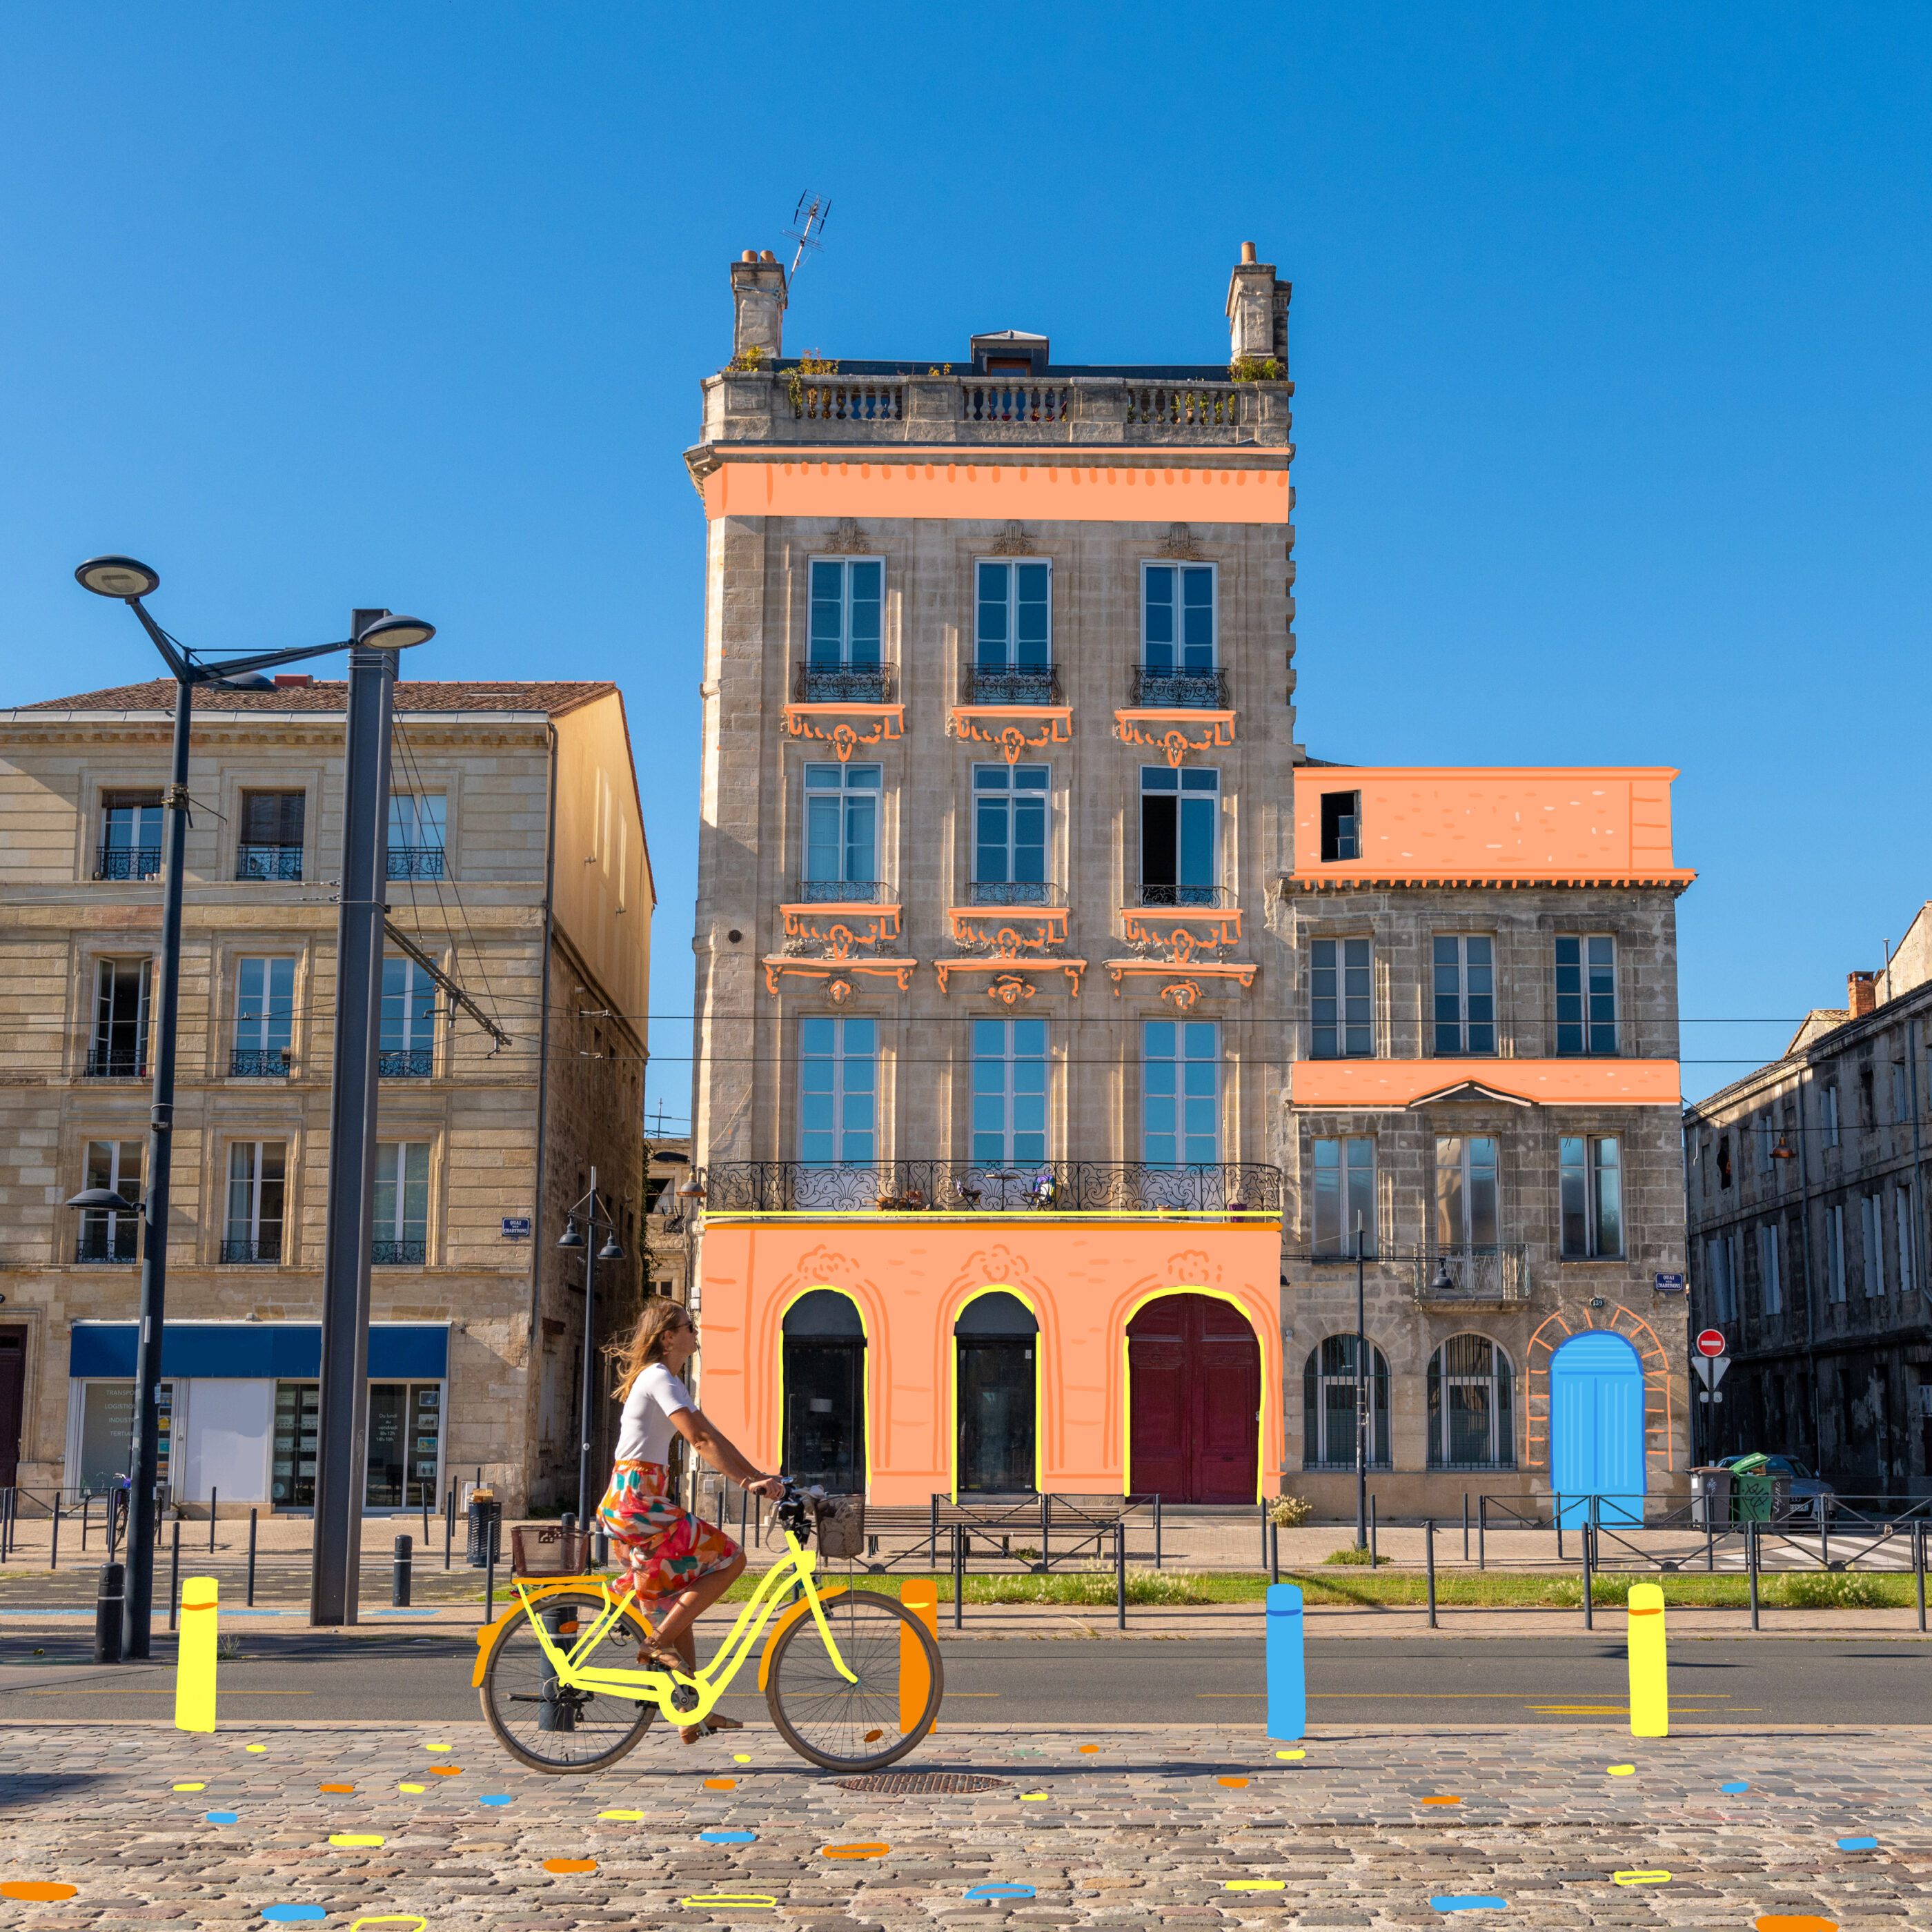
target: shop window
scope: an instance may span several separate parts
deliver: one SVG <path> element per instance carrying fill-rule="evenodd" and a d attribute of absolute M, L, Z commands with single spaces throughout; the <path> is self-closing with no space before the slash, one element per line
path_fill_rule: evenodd
<path fill-rule="evenodd" d="M 441 1382 L 371 1382 L 368 1386 L 364 1508 L 418 1509 L 440 1501 L 446 1384 Z M 319 1436 L 320 1384 L 313 1382 L 280 1382 L 277 1388 L 271 1480 L 271 1498 L 280 1506 L 296 1508 L 314 1508 Z"/>
<path fill-rule="evenodd" d="M 955 1324 L 956 1364 L 957 1484 L 960 1494 L 1027 1493 L 1034 1490 L 1037 1323 L 1024 1304 L 1010 1292 L 998 1291 L 979 1295 L 961 1312 Z"/>
<path fill-rule="evenodd" d="M 823 1288 L 804 1294 L 788 1309 L 783 1321 L 784 1468 L 794 1480 L 805 1485 L 818 1484 L 832 1493 L 851 1493 L 863 1490 L 866 1466 L 863 1400 L 866 1342 L 857 1309 L 848 1297 Z"/>
<path fill-rule="evenodd" d="M 90 1381 L 82 1384 L 81 1436 L 77 1486 L 88 1494 L 101 1496 L 128 1478 L 134 1423 L 136 1384 L 130 1381 Z M 173 1384 L 166 1381 L 160 1385 L 158 1400 L 158 1480 L 165 1484 L 170 1480 Z"/>

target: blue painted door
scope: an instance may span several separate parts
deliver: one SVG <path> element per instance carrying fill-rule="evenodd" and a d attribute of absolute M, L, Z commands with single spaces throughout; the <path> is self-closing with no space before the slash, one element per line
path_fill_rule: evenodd
<path fill-rule="evenodd" d="M 1600 1521 L 1641 1522 L 1646 1485 L 1643 1379 L 1640 1360 L 1630 1343 L 1613 1334 L 1597 1331 L 1574 1336 L 1554 1352 L 1550 1370 L 1550 1432 L 1552 1486 L 1561 1497 L 1563 1522 L 1574 1525 L 1587 1520 L 1589 1496 L 1598 1496 Z"/>

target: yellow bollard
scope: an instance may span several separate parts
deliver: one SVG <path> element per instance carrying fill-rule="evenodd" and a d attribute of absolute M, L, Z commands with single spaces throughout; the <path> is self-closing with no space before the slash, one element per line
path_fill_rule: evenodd
<path fill-rule="evenodd" d="M 176 1727 L 185 1730 L 212 1733 L 216 1728 L 218 1594 L 217 1580 L 209 1577 L 191 1577 L 184 1581 L 176 1676 Z"/>
<path fill-rule="evenodd" d="M 1630 1586 L 1627 1602 L 1628 1619 L 1627 1638 L 1630 1726 L 1633 1736 L 1660 1738 L 1668 1736 L 1667 1654 L 1664 1598 L 1660 1585 L 1640 1582 Z"/>
<path fill-rule="evenodd" d="M 931 1674 L 926 1652 L 910 1631 L 902 1628 L 900 1645 L 900 1723 L 902 1734 L 912 1730 L 923 1712 L 930 1692 Z M 911 1580 L 902 1587 L 901 1604 L 918 1618 L 937 1641 L 937 1582 L 924 1580 Z"/>

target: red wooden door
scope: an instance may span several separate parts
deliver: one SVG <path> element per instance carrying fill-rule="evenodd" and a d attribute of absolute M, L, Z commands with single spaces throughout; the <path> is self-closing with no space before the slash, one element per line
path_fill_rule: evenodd
<path fill-rule="evenodd" d="M 24 1417 L 25 1328 L 0 1328 L 0 1487 L 11 1487 L 16 1482 L 20 1446 Z"/>
<path fill-rule="evenodd" d="M 1202 1295 L 1178 1294 L 1151 1302 L 1130 1323 L 1128 1332 L 1132 1394 L 1130 1486 L 1136 1492 L 1157 1491 L 1166 1499 L 1191 1503 L 1246 1503 L 1256 1497 L 1261 1372 L 1259 1344 L 1240 1312 L 1226 1303 Z"/>

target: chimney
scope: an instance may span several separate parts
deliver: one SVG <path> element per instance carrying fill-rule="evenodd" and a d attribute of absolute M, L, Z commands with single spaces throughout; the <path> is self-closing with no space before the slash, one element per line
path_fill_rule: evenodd
<path fill-rule="evenodd" d="M 730 280 L 734 304 L 733 360 L 738 361 L 748 349 L 760 351 L 760 359 L 769 364 L 782 356 L 783 314 L 788 303 L 785 271 L 770 252 L 747 249 L 730 267 Z"/>
<path fill-rule="evenodd" d="M 1242 243 L 1240 260 L 1232 272 L 1226 311 L 1230 326 L 1230 362 L 1246 358 L 1277 360 L 1285 377 L 1288 357 L 1287 320 L 1292 284 L 1276 280 L 1274 265 L 1258 262 L 1255 243 Z"/>
<path fill-rule="evenodd" d="M 1848 1006 L 1851 1018 L 1856 1018 L 1871 1014 L 1875 1010 L 1876 1002 L 1875 983 L 1878 975 L 1874 971 L 1853 971 L 1848 975 Z"/>
<path fill-rule="evenodd" d="M 278 674 L 274 676 L 273 682 L 277 689 L 304 688 L 311 686 L 314 682 L 313 674 Z"/>

